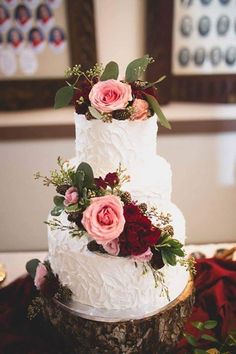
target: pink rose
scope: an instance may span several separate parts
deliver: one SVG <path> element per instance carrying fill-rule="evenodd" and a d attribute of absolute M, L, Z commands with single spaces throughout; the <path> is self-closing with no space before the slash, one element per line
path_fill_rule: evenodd
<path fill-rule="evenodd" d="M 116 196 L 112 195 L 106 195 L 108 196 L 97 197 L 91 199 L 91 203 L 87 209 L 83 213 L 82 223 L 89 235 L 99 244 L 104 245 L 118 237 L 122 232 L 124 228 L 125 220 L 123 213 L 123 206 L 120 199 Z"/>
<path fill-rule="evenodd" d="M 149 107 L 148 102 L 142 99 L 140 99 L 136 98 L 133 103 L 132 107 L 134 108 L 134 112 L 131 116 L 130 119 L 133 120 L 145 120 L 148 118 L 149 112 Z"/>
<path fill-rule="evenodd" d="M 97 82 L 92 88 L 89 94 L 89 98 L 92 106 L 96 108 L 98 111 L 107 113 L 119 109 L 123 109 L 127 106 L 128 102 L 132 100 L 132 93 L 130 85 L 117 80 L 111 79 L 110 80 L 102 81 Z"/>
<path fill-rule="evenodd" d="M 34 279 L 34 283 L 37 289 L 40 290 L 43 285 L 45 281 L 45 277 L 47 274 L 47 269 L 44 264 L 40 262 L 37 267 L 36 270 L 35 278 Z"/>
<path fill-rule="evenodd" d="M 151 252 L 150 246 L 145 252 L 139 255 L 132 255 L 132 259 L 134 259 L 136 261 L 145 262 L 149 262 L 151 259 L 153 255 L 152 250 Z"/>
<path fill-rule="evenodd" d="M 65 196 L 64 205 L 67 206 L 71 204 L 76 204 L 78 201 L 78 191 L 76 187 L 71 187 L 69 188 L 68 188 L 65 194 Z"/>
<path fill-rule="evenodd" d="M 103 245 L 104 250 L 110 254 L 116 256 L 118 255 L 120 251 L 119 242 L 118 238 L 117 238 Z"/>

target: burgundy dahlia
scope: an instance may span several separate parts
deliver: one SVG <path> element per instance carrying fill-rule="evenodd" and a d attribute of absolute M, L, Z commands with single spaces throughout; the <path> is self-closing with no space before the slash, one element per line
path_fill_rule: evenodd
<path fill-rule="evenodd" d="M 158 243 L 158 241 L 161 235 L 161 230 L 153 226 L 149 218 L 142 214 L 140 210 L 136 205 L 132 203 L 124 206 L 124 214 L 126 222 L 122 233 L 119 238 L 120 246 L 120 256 L 138 255 L 142 254 L 147 251 L 149 247 L 153 246 Z"/>

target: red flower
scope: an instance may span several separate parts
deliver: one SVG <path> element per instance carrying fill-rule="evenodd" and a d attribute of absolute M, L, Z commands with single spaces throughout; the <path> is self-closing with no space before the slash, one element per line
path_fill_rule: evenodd
<path fill-rule="evenodd" d="M 119 182 L 119 178 L 116 172 L 112 173 L 108 173 L 103 180 L 103 177 L 95 178 L 95 183 L 97 187 L 97 188 L 101 188 L 106 189 L 108 185 L 109 186 L 112 188 L 114 188 Z"/>
<path fill-rule="evenodd" d="M 107 184 L 103 178 L 101 177 L 93 179 L 95 180 L 95 185 L 96 183 L 97 188 L 101 188 L 105 189 L 107 188 Z"/>
<path fill-rule="evenodd" d="M 133 255 L 137 256 L 147 251 L 150 246 L 154 246 L 158 241 L 161 235 L 161 230 L 153 226 L 151 222 L 140 210 L 136 205 L 131 203 L 124 206 L 124 214 L 126 222 L 125 225 L 124 230 L 119 238 L 120 246 L 120 254 L 118 255 L 125 256 Z"/>
<path fill-rule="evenodd" d="M 79 87 L 75 92 L 73 99 L 73 105 L 74 103 L 76 113 L 81 114 L 85 114 L 88 110 L 88 106 L 90 106 L 89 95 L 90 90 L 91 92 L 91 86 L 89 82 L 87 81 L 82 81 L 79 86 Z M 79 97 L 83 97 L 84 101 L 84 103 L 80 104 L 79 105 L 77 101 L 81 98 Z"/>
<path fill-rule="evenodd" d="M 119 178 L 116 172 L 112 173 L 108 173 L 105 177 L 105 179 L 104 179 L 107 184 L 112 188 L 118 184 L 119 182 Z"/>
<path fill-rule="evenodd" d="M 143 220 L 144 223 L 146 219 L 146 223 L 147 221 L 148 225 L 151 225 L 151 221 L 146 217 L 143 215 L 140 209 L 137 205 L 133 203 L 129 203 L 124 206 L 124 215 L 127 223 L 128 222 L 134 222 L 139 221 L 141 217 L 145 218 Z"/>

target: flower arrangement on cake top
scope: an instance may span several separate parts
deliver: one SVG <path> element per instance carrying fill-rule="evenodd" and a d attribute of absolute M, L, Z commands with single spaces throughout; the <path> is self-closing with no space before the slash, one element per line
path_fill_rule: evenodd
<path fill-rule="evenodd" d="M 67 86 L 63 87 L 56 92 L 55 103 L 55 108 L 61 108 L 73 102 L 75 109 L 78 114 L 84 114 L 89 119 L 100 119 L 106 122 L 110 122 L 114 119 L 121 120 L 144 120 L 156 113 L 162 125 L 170 130 L 170 125 L 163 113 L 158 103 L 158 95 L 156 85 L 162 81 L 166 76 L 163 76 L 154 82 L 149 83 L 141 78 L 149 65 L 154 62 L 153 58 L 146 55 L 141 58 L 136 59 L 127 66 L 124 79 L 118 80 L 119 72 L 119 68 L 117 63 L 113 61 L 109 62 L 104 69 L 102 65 L 97 64 L 91 69 L 82 72 L 81 65 L 76 65 L 72 68 L 66 69 L 66 77 L 69 79 L 75 78 L 73 83 L 67 82 Z"/>
<path fill-rule="evenodd" d="M 135 262 L 139 262 L 148 263 L 155 271 L 161 268 L 166 264 L 174 266 L 179 260 L 185 256 L 183 249 L 183 245 L 174 237 L 174 231 L 171 225 L 171 215 L 167 214 L 159 213 L 157 209 L 153 207 L 148 207 L 147 203 L 139 203 L 133 200 L 131 194 L 122 189 L 122 185 L 130 180 L 120 166 L 115 172 L 111 172 L 102 177 L 94 178 L 93 171 L 89 164 L 82 162 L 77 168 L 71 167 L 68 162 L 64 162 L 58 157 L 59 171 L 53 170 L 50 178 L 42 176 L 38 172 L 35 176 L 36 179 L 43 178 L 44 184 L 48 186 L 51 184 L 55 186 L 58 194 L 54 198 L 54 207 L 51 212 L 52 218 L 45 222 L 53 229 L 68 230 L 72 237 L 81 237 L 86 236 L 89 240 L 87 247 L 92 252 L 98 252 L 119 257 L 128 257 Z M 69 222 L 65 225 L 57 218 L 62 212 L 66 213 Z"/>

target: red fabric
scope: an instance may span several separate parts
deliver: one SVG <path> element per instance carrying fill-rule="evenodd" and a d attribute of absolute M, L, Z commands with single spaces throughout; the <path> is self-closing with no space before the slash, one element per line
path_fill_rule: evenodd
<path fill-rule="evenodd" d="M 185 326 L 185 331 L 197 336 L 200 332 L 192 327 L 191 322 L 196 321 L 216 320 L 218 324 L 214 332 L 210 333 L 216 336 L 219 340 L 223 340 L 231 328 L 236 328 L 236 261 L 228 261 L 212 258 L 208 259 L 201 259 L 197 261 L 196 266 L 197 274 L 195 279 L 196 299 L 192 314 Z M 181 339 L 178 345 L 178 349 L 175 353 L 183 354 L 192 352 L 184 339 Z M 201 344 L 204 345 L 210 345 L 206 341 Z"/>
<path fill-rule="evenodd" d="M 55 354 L 66 353 L 63 344 L 50 326 L 45 324 L 40 316 L 32 321 L 29 321 L 26 314 L 28 305 L 31 303 L 32 298 L 37 294 L 32 280 L 27 276 L 18 279 L 8 286 L 0 290 L 0 354 Z M 194 329 L 191 325 L 191 321 L 204 321 L 208 319 L 213 319 L 218 321 L 218 325 L 216 334 L 219 338 L 223 338 L 230 328 L 236 327 L 236 262 L 213 259 L 204 259 L 196 261 L 197 273 L 195 280 L 196 292 L 196 301 L 192 315 L 185 327 L 186 332 L 194 333 Z M 174 353 L 186 354 L 191 352 L 185 340 L 181 340 L 178 345 Z"/>

